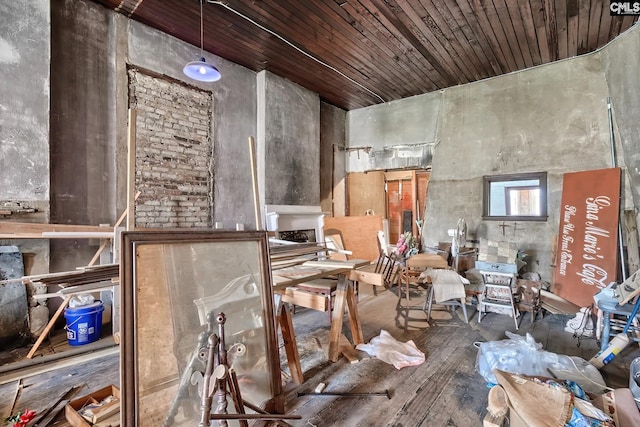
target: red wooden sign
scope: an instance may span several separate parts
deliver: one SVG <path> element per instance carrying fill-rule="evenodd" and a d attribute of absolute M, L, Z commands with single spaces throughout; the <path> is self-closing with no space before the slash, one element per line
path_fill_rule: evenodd
<path fill-rule="evenodd" d="M 617 234 L 619 215 L 620 179 L 621 173 L 619 168 L 612 168 L 564 174 L 554 285 L 554 293 L 575 304 L 585 308 L 593 303 L 593 295 L 616 279 L 617 263 Z"/>

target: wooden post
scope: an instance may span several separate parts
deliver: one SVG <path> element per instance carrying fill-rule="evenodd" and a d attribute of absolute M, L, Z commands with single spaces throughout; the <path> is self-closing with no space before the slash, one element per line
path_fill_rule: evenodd
<path fill-rule="evenodd" d="M 262 230 L 261 207 L 260 209 L 259 191 L 257 171 L 257 167 L 256 150 L 254 138 L 250 136 L 248 139 L 249 143 L 251 168 L 253 189 L 253 196 L 255 216 L 256 226 L 256 230 Z"/>
<path fill-rule="evenodd" d="M 127 143 L 128 147 L 127 170 L 127 215 L 126 230 L 133 230 L 135 226 L 135 174 L 136 152 L 136 119 L 137 115 L 135 109 L 128 109 L 128 136 Z"/>
<path fill-rule="evenodd" d="M 31 359 L 39 347 L 47 336 L 49 332 L 54 325 L 56 321 L 68 304 L 72 296 L 73 295 L 68 295 L 61 304 L 46 326 L 42 333 L 40 335 L 33 347 L 27 355 L 26 358 Z"/>
<path fill-rule="evenodd" d="M 339 356 L 339 341 L 342 330 L 342 326 L 344 314 L 346 298 L 346 278 L 342 273 L 339 277 L 334 303 L 329 340 L 329 344 L 328 357 L 332 362 L 336 362 Z"/>
<path fill-rule="evenodd" d="M 290 310 L 286 305 L 280 302 L 277 312 L 277 321 L 281 328 L 281 332 L 287 359 L 291 375 L 292 381 L 298 384 L 302 384 L 304 381 L 303 373 L 300 362 L 300 358 L 295 337 Z"/>
<path fill-rule="evenodd" d="M 626 241 L 628 260 L 628 272 L 630 276 L 640 268 L 640 255 L 638 251 L 639 250 L 637 225 L 635 219 L 635 211 L 627 209 L 623 212 L 624 229 L 626 237 Z"/>

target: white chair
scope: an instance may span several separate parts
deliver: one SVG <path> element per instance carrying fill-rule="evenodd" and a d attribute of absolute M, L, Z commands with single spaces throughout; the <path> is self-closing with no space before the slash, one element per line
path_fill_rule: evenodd
<path fill-rule="evenodd" d="M 518 320 L 519 312 L 516 305 L 513 293 L 513 285 L 515 274 L 480 270 L 484 286 L 483 291 L 479 297 L 478 312 L 478 324 L 489 310 L 490 307 L 500 310 L 507 311 L 514 319 L 516 331 L 518 328 Z"/>

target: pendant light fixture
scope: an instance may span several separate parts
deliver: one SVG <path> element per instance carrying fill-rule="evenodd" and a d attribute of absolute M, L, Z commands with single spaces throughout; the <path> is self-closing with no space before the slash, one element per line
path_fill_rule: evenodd
<path fill-rule="evenodd" d="M 213 65 L 206 63 L 203 53 L 203 0 L 200 0 L 200 60 L 187 63 L 183 69 L 183 73 L 188 77 L 195 80 L 205 82 L 214 82 L 220 79 L 221 75 L 218 69 Z"/>

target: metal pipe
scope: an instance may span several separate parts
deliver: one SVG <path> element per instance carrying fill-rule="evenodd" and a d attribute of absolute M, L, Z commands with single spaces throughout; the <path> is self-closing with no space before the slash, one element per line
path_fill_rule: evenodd
<path fill-rule="evenodd" d="M 298 392 L 297 397 L 305 396 L 309 395 L 316 396 L 331 396 L 354 397 L 365 397 L 386 396 L 389 400 L 391 397 L 389 390 L 385 390 L 384 392 L 359 393 L 341 392 L 322 392 L 318 393 L 314 392 Z"/>

